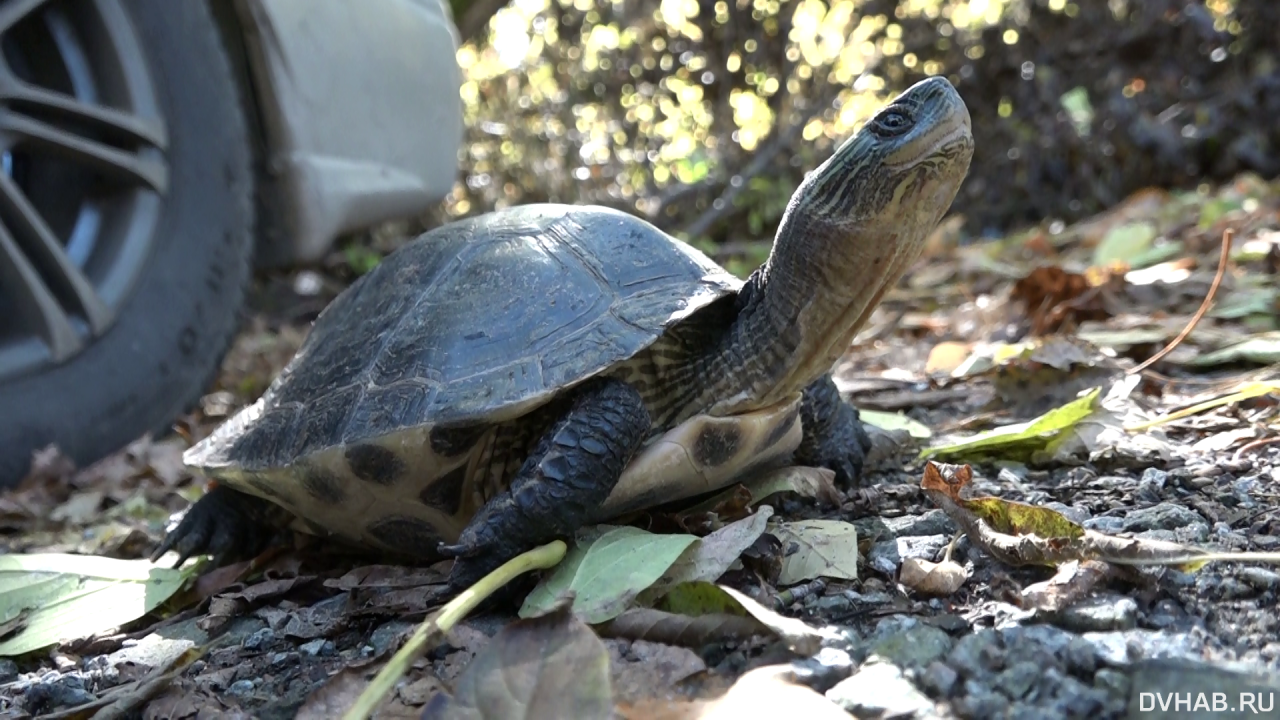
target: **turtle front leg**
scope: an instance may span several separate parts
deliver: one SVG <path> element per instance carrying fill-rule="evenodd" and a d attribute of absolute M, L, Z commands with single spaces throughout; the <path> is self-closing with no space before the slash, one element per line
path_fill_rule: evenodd
<path fill-rule="evenodd" d="M 174 567 L 178 567 L 190 557 L 199 554 L 213 554 L 215 566 L 257 554 L 292 517 L 284 509 L 267 501 L 235 490 L 224 485 L 216 485 L 190 507 L 177 525 L 169 529 L 164 539 L 149 559 L 154 562 L 171 549 L 179 553 L 179 558 Z"/>
<path fill-rule="evenodd" d="M 855 483 L 861 476 L 866 453 L 871 449 L 871 440 L 863 427 L 857 410 L 842 400 L 831 376 L 827 374 L 804 389 L 801 410 L 803 439 L 795 454 L 795 461 L 800 464 L 831 469 L 836 473 L 836 480 L 846 486 Z"/>
<path fill-rule="evenodd" d="M 448 582 L 455 591 L 469 586 L 516 555 L 555 538 L 571 535 L 608 498 L 622 473 L 646 437 L 652 421 L 636 389 L 617 379 L 602 379 L 585 384 L 570 409 L 546 431 L 513 480 L 508 490 L 491 498 L 469 522 L 454 545 L 440 546 L 440 553 L 456 559 Z"/>

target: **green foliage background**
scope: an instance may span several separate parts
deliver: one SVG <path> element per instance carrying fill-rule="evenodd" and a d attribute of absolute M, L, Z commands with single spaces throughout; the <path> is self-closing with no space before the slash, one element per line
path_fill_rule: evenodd
<path fill-rule="evenodd" d="M 1048 218 L 1079 219 L 1147 185 L 1184 187 L 1250 170 L 1273 177 L 1280 168 L 1280 66 L 1274 48 L 1280 5 L 1272 0 L 831 0 L 512 0 L 457 54 L 466 76 L 462 90 L 468 129 L 460 181 L 445 206 L 452 218 L 517 203 L 548 201 L 607 204 L 627 210 L 728 255 L 759 256 L 755 241 L 768 239 L 794 185 L 887 98 L 926 75 L 945 74 L 957 85 L 973 116 L 978 149 L 971 175 L 955 205 L 970 235 L 988 234 Z"/>

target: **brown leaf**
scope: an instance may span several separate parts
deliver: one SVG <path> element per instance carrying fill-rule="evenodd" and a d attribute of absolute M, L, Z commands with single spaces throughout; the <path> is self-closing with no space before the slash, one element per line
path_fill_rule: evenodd
<path fill-rule="evenodd" d="M 785 665 L 761 667 L 746 673 L 722 697 L 712 700 L 654 700 L 628 705 L 618 705 L 617 714 L 626 720 L 739 720 L 746 718 L 804 718 L 808 720 L 847 720 L 851 717 L 837 705 L 822 695 L 805 686 L 795 683 L 790 667 Z"/>
<path fill-rule="evenodd" d="M 514 621 L 497 634 L 474 659 L 458 681 L 453 698 L 439 696 L 424 709 L 423 718 L 492 718 L 496 719 L 517 718 L 610 718 L 613 706 L 608 651 L 588 626 L 573 616 L 568 603 L 562 603 L 545 615 Z"/>
<path fill-rule="evenodd" d="M 753 617 L 769 628 L 786 643 L 791 651 L 799 655 L 806 656 L 816 654 L 821 647 L 823 640 L 834 639 L 833 633 L 826 629 L 815 629 L 801 620 L 784 616 L 767 608 L 741 592 L 721 584 L 720 588 L 732 596 Z"/>
<path fill-rule="evenodd" d="M 639 595 L 638 602 L 643 605 L 648 605 L 674 587 L 682 583 L 696 581 L 714 581 L 721 577 L 747 548 L 751 547 L 764 532 L 768 521 L 773 514 L 773 507 L 763 505 L 753 514 L 724 526 L 691 545 L 666 571 L 659 580 Z"/>
<path fill-rule="evenodd" d="M 350 666 L 331 676 L 321 685 L 309 694 L 295 716 L 296 720 L 328 720 L 342 717 L 368 685 L 380 668 L 381 663 L 356 667 Z M 391 696 L 382 700 L 379 706 L 385 706 L 394 698 Z M 374 711 L 373 716 L 378 717 L 378 712 Z"/>
<path fill-rule="evenodd" d="M 706 664 L 698 654 L 690 649 L 641 640 L 631 642 L 611 640 L 605 643 L 610 652 L 612 686 L 616 702 L 634 702 L 642 699 L 669 695 L 677 684 L 689 677 L 706 670 Z"/>
<path fill-rule="evenodd" d="M 656 642 L 687 647 L 699 647 L 716 642 L 747 639 L 770 632 L 769 628 L 754 618 L 722 613 L 715 613 L 694 617 L 645 608 L 633 608 L 610 621 L 594 627 L 602 637 L 641 639 Z"/>
<path fill-rule="evenodd" d="M 942 596 L 950 595 L 957 591 L 967 579 L 967 574 L 964 568 L 952 560 L 936 563 L 918 558 L 904 558 L 899 574 L 899 582 L 918 592 Z"/>
<path fill-rule="evenodd" d="M 1070 561 L 1060 565 L 1055 575 L 1048 580 L 1030 585 L 1023 589 L 1021 595 L 1022 606 L 1027 609 L 1035 609 L 1050 612 L 1057 612 L 1087 596 L 1098 583 L 1111 574 L 1110 569 L 1106 564 L 1099 561 Z"/>

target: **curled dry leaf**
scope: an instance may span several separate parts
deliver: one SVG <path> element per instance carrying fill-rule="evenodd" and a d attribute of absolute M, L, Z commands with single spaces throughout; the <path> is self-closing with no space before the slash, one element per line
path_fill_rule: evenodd
<path fill-rule="evenodd" d="M 1057 612 L 1087 596 L 1098 583 L 1110 574 L 1110 567 L 1101 561 L 1070 561 L 1060 565 L 1055 575 L 1048 580 L 1027 586 L 1021 593 L 1022 606 L 1027 609 L 1034 609 L 1049 612 Z"/>
<path fill-rule="evenodd" d="M 570 611 L 569 602 L 559 603 L 547 614 L 514 621 L 501 630 L 476 656 L 458 681 L 452 699 L 439 694 L 424 708 L 423 719 L 581 718 L 585 720 L 610 718 L 613 708 L 609 653 L 603 642 Z"/>
<path fill-rule="evenodd" d="M 902 563 L 899 576 L 899 582 L 915 591 L 927 594 L 943 596 L 950 595 L 957 591 L 967 579 L 967 574 L 964 568 L 957 563 L 949 560 L 937 563 L 917 558 L 906 558 Z"/>
<path fill-rule="evenodd" d="M 827 640 L 838 640 L 839 636 L 834 630 L 813 628 L 801 620 L 784 616 L 767 608 L 739 591 L 721 584 L 722 589 L 732 597 L 753 617 L 769 628 L 785 642 L 791 651 L 799 655 L 808 656 L 816 654 Z"/>
<path fill-rule="evenodd" d="M 1085 529 L 1055 511 L 991 497 L 968 499 L 960 498 L 960 490 L 972 480 L 972 469 L 966 465 L 946 465 L 929 461 L 925 468 L 921 488 L 968 536 L 970 540 L 1002 562 L 1011 565 L 1041 565 L 1054 566 L 1071 561 L 1098 560 L 1118 565 L 1170 565 L 1185 571 L 1194 571 L 1213 559 L 1253 559 L 1272 562 L 1271 554 L 1211 554 L 1201 549 L 1168 542 L 1138 538 L 1120 538 Z"/>
<path fill-rule="evenodd" d="M 845 711 L 822 695 L 803 685 L 796 683 L 789 665 L 759 667 L 746 673 L 721 697 L 710 700 L 655 700 L 629 705 L 618 705 L 617 714 L 626 720 L 739 720 L 743 718 L 784 718 L 797 717 L 815 720 L 848 720 L 849 716 Z"/>
<path fill-rule="evenodd" d="M 771 506 L 761 506 L 755 513 L 725 526 L 691 544 L 654 584 L 639 595 L 638 602 L 643 605 L 651 605 L 652 601 L 678 585 L 689 582 L 716 580 L 727 571 L 745 550 L 753 545 L 765 531 L 768 520 L 774 514 Z"/>
<path fill-rule="evenodd" d="M 649 641 L 697 649 L 711 643 L 745 639 L 769 633 L 770 629 L 753 617 L 724 613 L 710 613 L 694 617 L 654 609 L 636 608 L 627 611 L 611 621 L 594 627 L 601 636 Z"/>

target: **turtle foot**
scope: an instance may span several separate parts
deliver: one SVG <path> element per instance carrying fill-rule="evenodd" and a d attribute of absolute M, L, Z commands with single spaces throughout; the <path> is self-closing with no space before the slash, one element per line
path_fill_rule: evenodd
<path fill-rule="evenodd" d="M 825 467 L 835 472 L 837 484 L 848 488 L 860 481 L 866 456 L 872 444 L 855 408 L 843 401 L 831 378 L 828 374 L 805 389 L 801 411 L 804 438 L 794 457 L 797 463 L 814 467 Z"/>
<path fill-rule="evenodd" d="M 568 412 L 547 430 L 511 483 L 510 489 L 491 498 L 472 518 L 454 545 L 440 545 L 439 552 L 456 560 L 449 582 L 455 587 L 466 587 L 511 558 L 540 544 L 573 533 L 605 502 L 650 428 L 650 417 L 637 390 L 617 379 L 604 379 L 585 385 Z"/>
<path fill-rule="evenodd" d="M 281 509 L 263 500 L 220 485 L 210 490 L 189 509 L 176 526 L 171 528 L 150 559 L 154 562 L 171 549 L 180 555 L 174 567 L 182 565 L 189 557 L 199 554 L 213 554 L 215 565 L 220 566 L 231 561 L 253 556 L 259 553 L 276 532 L 267 521 Z"/>

